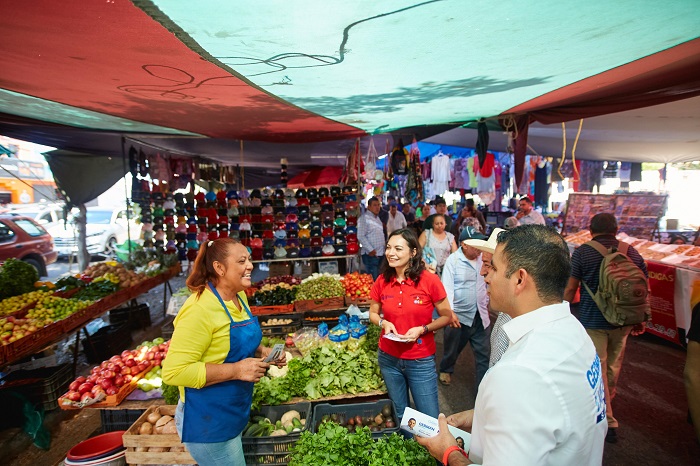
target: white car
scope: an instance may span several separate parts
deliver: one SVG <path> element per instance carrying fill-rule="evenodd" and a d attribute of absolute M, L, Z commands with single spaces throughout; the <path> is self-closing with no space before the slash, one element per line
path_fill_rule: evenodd
<path fill-rule="evenodd" d="M 116 246 L 125 242 L 129 237 L 129 232 L 132 239 L 138 239 L 141 231 L 141 226 L 136 224 L 135 213 L 130 213 L 129 230 L 127 226 L 127 220 L 126 209 L 122 208 L 96 207 L 87 207 L 86 236 L 87 249 L 90 254 L 98 254 L 113 255 Z M 74 227 L 75 212 L 73 211 L 65 227 L 62 221 L 48 230 L 54 239 L 54 245 L 60 256 L 77 255 L 77 231 Z"/>
<path fill-rule="evenodd" d="M 25 216 L 31 218 L 41 225 L 46 229 L 49 229 L 63 222 L 64 218 L 63 204 L 53 203 L 44 204 L 42 203 L 35 203 L 37 204 L 16 205 L 12 205 L 6 213 L 12 215 Z"/>

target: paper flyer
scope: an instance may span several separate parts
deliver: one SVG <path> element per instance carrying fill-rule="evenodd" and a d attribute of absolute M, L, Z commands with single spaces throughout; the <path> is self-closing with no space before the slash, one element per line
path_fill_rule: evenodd
<path fill-rule="evenodd" d="M 425 437 L 433 437 L 439 434 L 438 420 L 409 407 L 407 407 L 402 418 L 400 428 L 415 435 Z M 470 442 L 471 434 L 453 426 L 448 426 L 449 430 L 458 442 L 461 438 L 463 442 L 462 450 L 468 451 L 470 447 Z"/>
<path fill-rule="evenodd" d="M 383 337 L 393 341 L 401 342 L 406 343 L 411 342 L 411 340 L 409 340 L 400 335 L 392 333 L 388 333 L 390 334 L 384 334 Z"/>

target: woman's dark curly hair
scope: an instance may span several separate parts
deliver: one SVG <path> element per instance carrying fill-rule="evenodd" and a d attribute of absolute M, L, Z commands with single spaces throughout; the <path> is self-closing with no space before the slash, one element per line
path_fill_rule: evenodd
<path fill-rule="evenodd" d="M 422 258 L 422 249 L 415 233 L 412 229 L 405 228 L 396 230 L 389 235 L 389 239 L 395 236 L 401 236 L 406 242 L 411 251 L 415 251 L 415 255 L 410 259 L 409 264 L 405 272 L 405 276 L 411 279 L 416 285 L 419 282 L 421 275 L 425 268 Z M 381 263 L 380 272 L 387 283 L 397 275 L 396 270 L 389 265 L 385 255 Z"/>

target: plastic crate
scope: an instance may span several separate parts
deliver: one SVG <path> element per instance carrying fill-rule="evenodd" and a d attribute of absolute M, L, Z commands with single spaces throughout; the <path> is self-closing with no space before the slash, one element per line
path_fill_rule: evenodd
<path fill-rule="evenodd" d="M 127 325 L 110 325 L 100 329 L 88 339 L 83 340 L 82 345 L 88 362 L 93 363 L 99 363 L 110 358 L 114 355 L 120 354 L 126 348 L 131 345 L 132 341 L 130 330 Z"/>
<path fill-rule="evenodd" d="M 280 315 L 267 315 L 258 317 L 263 336 L 278 336 L 283 337 L 298 330 L 302 327 L 302 314 L 282 314 Z M 290 320 L 292 321 L 288 324 L 267 326 L 263 324 L 272 319 L 282 319 Z"/>
<path fill-rule="evenodd" d="M 316 433 L 323 417 L 336 415 L 339 424 L 345 424 L 350 417 L 360 416 L 363 418 L 370 417 L 374 418 L 387 405 L 391 406 L 392 417 L 395 424 L 394 428 L 384 428 L 371 433 L 372 437 L 376 439 L 399 431 L 400 420 L 397 419 L 395 406 L 390 399 L 385 399 L 372 402 L 349 404 L 337 404 L 337 405 L 325 403 L 317 404 L 314 408 L 313 421 L 310 427 L 312 433 Z"/>
<path fill-rule="evenodd" d="M 298 440 L 302 432 L 288 434 L 287 436 L 269 437 L 242 437 L 243 449 L 247 465 L 286 465 L 289 460 L 289 452 Z M 299 412 L 302 419 L 306 419 L 306 424 L 301 432 L 308 430 L 309 425 L 312 421 L 313 415 L 310 402 L 300 402 L 300 403 L 276 406 L 264 406 L 257 412 L 251 413 L 251 417 L 255 415 L 261 415 L 268 418 L 274 423 L 281 418 L 284 413 L 290 410 L 295 410 Z"/>
<path fill-rule="evenodd" d="M 117 431 L 124 431 L 129 429 L 139 418 L 145 410 L 143 409 L 126 409 L 118 410 L 100 409 L 101 419 L 102 433 Z"/>
<path fill-rule="evenodd" d="M 149 327 L 151 326 L 151 318 L 149 305 L 147 303 L 137 304 L 139 305 L 113 309 L 109 313 L 110 324 L 127 324 L 131 330 L 137 330 Z"/>
<path fill-rule="evenodd" d="M 9 373 L 2 381 L 3 401 L 9 390 L 13 390 L 23 396 L 37 407 L 41 406 L 46 411 L 52 410 L 58 408 L 57 400 L 67 389 L 73 379 L 72 364 L 61 364 L 63 365 L 30 370 L 19 370 Z M 9 406 L 6 402 L 2 402 L 4 406 Z M 15 401 L 15 404 L 22 405 Z"/>

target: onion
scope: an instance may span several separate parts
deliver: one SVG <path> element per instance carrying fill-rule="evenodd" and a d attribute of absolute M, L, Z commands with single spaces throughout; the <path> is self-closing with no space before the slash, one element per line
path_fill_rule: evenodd
<path fill-rule="evenodd" d="M 147 421 L 152 424 L 155 425 L 161 417 L 160 411 L 159 408 L 157 408 L 147 416 Z"/>
<path fill-rule="evenodd" d="M 176 424 L 175 424 L 174 420 L 172 420 L 166 424 L 162 429 L 162 434 L 177 434 Z"/>
<path fill-rule="evenodd" d="M 168 415 L 163 415 L 165 416 L 160 417 L 156 423 L 155 426 L 155 431 L 157 434 L 161 434 L 164 427 L 167 424 L 174 419 L 172 417 Z"/>
<path fill-rule="evenodd" d="M 140 426 L 139 430 L 139 434 L 142 435 L 149 435 L 153 433 L 153 425 L 149 422 L 146 421 Z"/>

